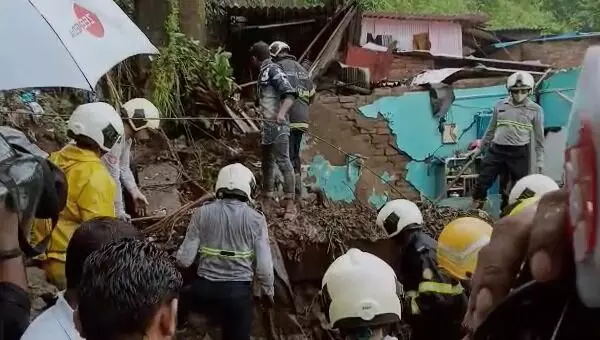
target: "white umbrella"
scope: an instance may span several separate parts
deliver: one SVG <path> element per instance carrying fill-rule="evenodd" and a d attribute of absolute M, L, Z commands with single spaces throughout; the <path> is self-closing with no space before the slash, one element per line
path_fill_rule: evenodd
<path fill-rule="evenodd" d="M 155 54 L 159 52 L 140 30 L 112 0 L 0 0 L 0 90 L 34 87 L 69 87 L 93 90 L 100 78 L 114 66 L 128 57 L 139 54 Z"/>

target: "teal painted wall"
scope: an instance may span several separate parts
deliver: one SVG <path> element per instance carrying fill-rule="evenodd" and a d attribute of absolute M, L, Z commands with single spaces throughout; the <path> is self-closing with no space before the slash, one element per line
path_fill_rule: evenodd
<path fill-rule="evenodd" d="M 366 117 L 377 118 L 379 114 L 386 120 L 398 147 L 414 160 L 407 165 L 406 180 L 412 184 L 421 194 L 432 199 L 438 195 L 440 179 L 437 171 L 441 168 L 424 161 L 432 155 L 441 158 L 449 157 L 456 151 L 464 151 L 469 142 L 477 138 L 477 125 L 475 119 L 475 115 L 489 113 L 497 101 L 505 97 L 507 93 L 504 85 L 479 88 L 455 90 L 456 99 L 446 117 L 448 123 L 456 123 L 460 137 L 457 144 L 441 145 L 441 136 L 438 130 L 438 120 L 433 117 L 428 92 L 409 92 L 399 96 L 383 97 L 372 103 L 359 108 L 360 113 Z M 331 200 L 335 201 L 354 202 L 356 186 L 362 173 L 360 167 L 352 160 L 341 166 L 333 166 L 320 155 L 316 155 L 308 167 L 308 175 L 316 180 L 316 184 L 320 186 Z M 545 127 L 566 126 L 571 104 L 557 94 L 555 90 L 561 90 L 568 97 L 573 97 L 579 70 L 574 69 L 557 73 L 545 80 L 540 87 L 539 98 L 540 105 L 545 109 Z M 373 189 L 367 201 L 376 208 L 385 203 L 390 195 L 388 191 L 379 192 Z M 318 144 L 308 138 L 302 148 L 319 148 Z M 383 183 L 394 181 L 386 171 L 379 174 Z M 497 210 L 498 206 L 497 197 L 490 197 L 492 209 Z M 447 201 L 443 205 L 454 205 L 458 203 Z"/>
<path fill-rule="evenodd" d="M 375 118 L 380 114 L 387 120 L 390 128 L 396 139 L 396 145 L 413 159 L 408 166 L 407 180 L 411 183 L 424 195 L 433 199 L 439 194 L 439 183 L 437 173 L 440 167 L 435 165 L 430 161 L 425 163 L 425 159 L 433 160 L 431 155 L 441 159 L 452 156 L 455 152 L 466 150 L 468 144 L 477 137 L 476 114 L 490 111 L 498 100 L 506 97 L 506 90 L 504 86 L 495 86 L 480 88 L 455 90 L 456 100 L 446 116 L 447 123 L 456 123 L 460 137 L 457 144 L 442 144 L 440 132 L 438 130 L 438 119 L 434 118 L 431 110 L 429 92 L 409 92 L 402 96 L 381 98 L 373 103 L 360 108 L 360 112 L 366 117 Z"/>

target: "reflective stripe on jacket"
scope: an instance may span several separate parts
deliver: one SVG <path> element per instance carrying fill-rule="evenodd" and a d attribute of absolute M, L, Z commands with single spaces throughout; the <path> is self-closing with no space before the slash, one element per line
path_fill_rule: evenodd
<path fill-rule="evenodd" d="M 290 121 L 290 127 L 295 128 L 304 129 L 308 128 L 309 116 L 309 106 L 311 99 L 315 93 L 315 87 L 307 70 L 297 62 L 294 56 L 290 55 L 285 55 L 275 62 L 280 65 L 285 73 L 290 83 L 298 92 L 298 97 L 289 111 Z"/>
<path fill-rule="evenodd" d="M 410 301 L 410 315 L 414 317 L 422 316 L 432 317 L 438 314 L 453 318 L 462 318 L 461 312 L 466 310 L 466 299 L 464 289 L 458 281 L 454 280 L 439 268 L 436 261 L 436 241 L 419 229 L 404 231 L 405 235 L 399 235 L 406 239 L 399 256 L 399 261 L 394 266 L 396 274 L 403 286 Z"/>
<path fill-rule="evenodd" d="M 498 102 L 495 107 L 493 113 L 492 118 L 482 139 L 480 148 L 484 149 L 492 143 L 500 145 L 519 146 L 527 145 L 533 143 L 535 147 L 537 166 L 543 166 L 544 141 L 544 116 L 542 108 L 528 98 L 523 104 L 514 105 L 511 100 L 508 98 Z"/>
<path fill-rule="evenodd" d="M 202 206 L 195 211 L 188 226 L 184 240 L 176 254 L 177 261 L 184 267 L 190 267 L 198 257 L 198 264 L 197 275 L 211 281 L 245 281 L 252 282 L 256 272 L 256 280 L 263 293 L 272 296 L 274 291 L 273 285 L 274 275 L 266 220 L 264 216 L 244 202 L 234 199 L 220 199 Z"/>

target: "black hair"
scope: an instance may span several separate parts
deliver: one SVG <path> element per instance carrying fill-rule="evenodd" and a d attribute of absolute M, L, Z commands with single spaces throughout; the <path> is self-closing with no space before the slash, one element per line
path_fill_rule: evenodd
<path fill-rule="evenodd" d="M 150 242 L 139 240 L 124 239 L 111 242 L 91 254 L 85 262 L 81 281 L 78 291 L 79 304 L 78 311 L 81 324 L 82 336 L 89 340 L 114 340 L 138 335 L 143 338 L 159 308 L 176 298 L 182 285 L 182 277 L 166 253 Z"/>
<path fill-rule="evenodd" d="M 76 134 L 70 130 L 67 131 L 67 136 L 75 141 L 76 145 L 80 148 L 93 151 L 101 151 L 101 149 L 95 141 L 89 137 L 82 135 Z"/>
<path fill-rule="evenodd" d="M 99 249 L 106 243 L 124 238 L 140 238 L 141 234 L 138 230 L 128 223 L 113 217 L 98 217 L 82 223 L 72 236 L 67 247 L 66 256 L 65 273 L 67 281 L 67 288 L 72 289 L 77 288 L 81 279 L 84 262 L 91 253 Z"/>
<path fill-rule="evenodd" d="M 263 41 L 260 41 L 253 44 L 250 49 L 250 56 L 255 57 L 261 62 L 270 58 L 270 54 L 269 45 Z"/>

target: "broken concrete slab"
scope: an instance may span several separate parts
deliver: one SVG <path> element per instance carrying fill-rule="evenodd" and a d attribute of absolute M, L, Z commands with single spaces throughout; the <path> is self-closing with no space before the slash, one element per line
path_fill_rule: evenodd
<path fill-rule="evenodd" d="M 175 212 L 182 204 L 178 188 L 180 180 L 179 171 L 175 166 L 168 162 L 162 162 L 149 165 L 139 172 L 139 187 L 146 196 L 149 202 L 148 215 L 165 215 Z"/>

